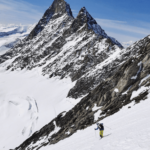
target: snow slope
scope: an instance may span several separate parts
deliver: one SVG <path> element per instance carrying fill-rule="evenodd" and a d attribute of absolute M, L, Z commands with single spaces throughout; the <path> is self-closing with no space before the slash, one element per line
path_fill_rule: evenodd
<path fill-rule="evenodd" d="M 12 71 L 5 71 L 4 68 L 0 67 L 0 130 L 0 150 L 8 150 L 9 148 L 13 148 L 17 146 L 30 136 L 32 133 L 41 128 L 60 113 L 63 111 L 67 111 L 73 107 L 77 102 L 70 99 L 66 97 L 70 88 L 73 87 L 74 83 L 72 83 L 70 79 L 66 78 L 62 80 L 55 78 L 50 79 L 39 74 L 38 70 L 28 71 L 24 70 L 11 72 Z"/>
<path fill-rule="evenodd" d="M 35 25 L 6 25 L 8 26 L 1 25 L 0 28 L 0 55 L 4 54 L 6 51 L 12 47 L 13 47 L 14 44 L 21 39 L 25 38 L 31 31 Z"/>
<path fill-rule="evenodd" d="M 99 138 L 99 132 L 97 129 L 95 132 L 96 125 L 94 125 L 81 131 L 79 131 L 70 137 L 56 144 L 41 148 L 41 150 L 59 150 L 57 149 L 66 150 L 99 150 L 97 149 L 104 150 L 150 150 L 150 116 L 149 118 L 150 110 L 149 108 L 150 104 L 150 95 L 147 100 L 143 101 L 138 104 L 134 105 L 134 103 L 132 103 L 124 107 L 117 113 L 112 116 L 108 117 L 101 122 L 103 122 L 105 127 L 104 136 L 107 136 L 102 139 Z M 131 108 L 130 109 L 127 107 L 131 106 Z"/>

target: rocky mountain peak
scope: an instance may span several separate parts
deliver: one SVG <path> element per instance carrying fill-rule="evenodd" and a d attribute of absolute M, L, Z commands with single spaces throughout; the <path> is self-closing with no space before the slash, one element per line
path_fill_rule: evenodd
<path fill-rule="evenodd" d="M 42 18 L 38 23 L 31 33 L 30 34 L 27 39 L 31 39 L 37 35 L 37 34 L 41 32 L 51 19 L 55 19 L 60 17 L 65 14 L 69 15 L 68 16 L 73 18 L 72 12 L 69 4 L 63 0 L 54 0 L 54 1 L 51 6 L 47 9 Z"/>
<path fill-rule="evenodd" d="M 53 13 L 57 13 L 61 15 L 62 14 L 66 13 L 70 16 L 73 17 L 71 9 L 69 4 L 63 0 L 54 0 L 53 4 L 49 7 L 49 10 L 53 12 Z"/>
<path fill-rule="evenodd" d="M 96 35 L 97 34 L 98 36 L 102 36 L 104 38 L 108 38 L 107 34 L 105 32 L 100 26 L 101 25 L 98 25 L 96 21 L 90 14 L 85 7 L 82 7 L 78 14 L 76 19 L 75 20 L 73 25 L 76 26 L 80 27 L 84 25 L 86 25 L 87 29 L 90 30 L 94 31 Z"/>
<path fill-rule="evenodd" d="M 82 10 L 79 11 L 79 13 L 77 17 L 82 18 L 82 21 L 85 22 L 92 24 L 90 25 L 97 24 L 97 22 L 95 20 L 89 13 L 85 7 L 84 7 L 80 9 Z"/>
<path fill-rule="evenodd" d="M 77 16 L 74 20 L 71 26 L 72 31 L 75 32 L 80 29 L 88 31 L 93 31 L 93 33 L 94 33 L 98 36 L 96 37 L 103 38 L 107 38 L 112 43 L 115 45 L 117 45 L 121 48 L 123 48 L 123 46 L 115 39 L 111 37 L 109 37 L 101 27 L 99 24 L 97 24 L 96 20 L 92 17 L 85 7 L 82 7 Z"/>

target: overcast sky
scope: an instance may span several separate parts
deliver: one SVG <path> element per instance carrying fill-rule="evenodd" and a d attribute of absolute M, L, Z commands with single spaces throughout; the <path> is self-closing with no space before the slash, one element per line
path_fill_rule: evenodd
<path fill-rule="evenodd" d="M 74 16 L 76 16 L 81 8 L 81 7 L 85 6 L 90 14 L 95 18 L 101 27 L 105 30 L 108 35 L 113 37 L 117 39 L 118 41 L 123 42 L 135 41 L 145 37 L 146 36 L 150 34 L 150 11 L 149 7 L 150 5 L 150 1 L 148 0 L 66 0 L 70 5 L 73 12 Z M 32 24 L 37 23 L 44 13 L 48 7 L 52 4 L 53 0 L 0 0 L 0 24 Z"/>

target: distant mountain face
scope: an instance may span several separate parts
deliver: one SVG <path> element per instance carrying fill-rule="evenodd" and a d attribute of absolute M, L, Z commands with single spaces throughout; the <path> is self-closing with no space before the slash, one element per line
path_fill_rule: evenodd
<path fill-rule="evenodd" d="M 35 25 L 6 25 L 8 26 L 1 25 L 0 28 L 0 55 L 4 54 L 7 50 L 13 47 L 19 40 L 24 38 L 30 33 L 34 26 Z"/>

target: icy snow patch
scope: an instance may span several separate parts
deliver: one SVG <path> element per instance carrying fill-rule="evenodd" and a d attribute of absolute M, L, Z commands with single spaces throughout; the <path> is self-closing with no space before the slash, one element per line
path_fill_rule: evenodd
<path fill-rule="evenodd" d="M 94 121 L 97 121 L 99 116 L 100 116 L 100 113 L 103 112 L 99 109 L 102 107 L 97 107 L 96 103 L 95 105 L 94 103 L 94 108 L 93 106 L 92 111 L 94 111 L 98 110 L 94 115 Z"/>
<path fill-rule="evenodd" d="M 137 90 L 138 91 L 134 91 L 133 90 L 132 95 L 130 99 L 131 100 L 136 97 L 140 95 L 139 94 L 149 89 L 150 88 L 146 87 L 142 86 L 142 87 Z"/>
<path fill-rule="evenodd" d="M 66 134 L 70 134 L 69 130 L 68 132 L 64 133 Z"/>
<path fill-rule="evenodd" d="M 99 110 L 94 114 L 94 121 L 97 121 L 99 117 L 101 112 L 103 111 Z"/>
<path fill-rule="evenodd" d="M 43 142 L 47 142 L 48 141 L 47 136 L 44 137 L 40 139 L 40 140 L 33 144 L 33 141 L 29 147 L 28 146 L 26 150 L 33 148 L 31 147 L 36 147 L 36 146 L 40 147 L 42 143 L 43 145 Z"/>
<path fill-rule="evenodd" d="M 86 109 L 87 111 L 89 109 L 89 105 Z"/>
<path fill-rule="evenodd" d="M 130 89 L 132 86 L 131 86 L 127 89 L 128 90 L 123 93 L 122 94 L 122 95 L 127 94 Z"/>
<path fill-rule="evenodd" d="M 54 134 L 56 134 L 61 128 L 56 125 L 56 121 L 53 122 L 55 127 L 54 131 L 53 131 L 49 134 L 49 138 Z"/>
<path fill-rule="evenodd" d="M 94 106 L 92 109 L 92 111 L 95 111 L 101 108 L 102 107 L 97 107 L 97 105 L 95 103 Z"/>
<path fill-rule="evenodd" d="M 64 117 L 66 114 L 66 112 L 63 112 L 61 117 Z"/>
<path fill-rule="evenodd" d="M 114 90 L 117 94 L 119 91 L 116 87 Z"/>
<path fill-rule="evenodd" d="M 142 62 L 138 63 L 138 67 L 139 65 L 140 67 L 136 75 L 136 76 L 131 77 L 131 79 L 135 79 L 133 80 L 137 79 L 139 73 L 141 72 L 142 68 Z"/>
<path fill-rule="evenodd" d="M 144 78 L 142 79 L 139 85 L 140 85 L 146 80 L 150 77 L 150 74 L 148 75 Z"/>

